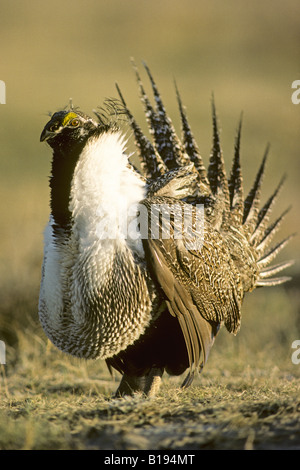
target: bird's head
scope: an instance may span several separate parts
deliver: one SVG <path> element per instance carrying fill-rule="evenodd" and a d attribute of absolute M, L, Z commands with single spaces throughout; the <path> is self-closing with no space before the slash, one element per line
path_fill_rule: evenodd
<path fill-rule="evenodd" d="M 78 110 L 62 110 L 64 111 L 59 111 L 53 114 L 49 122 L 45 126 L 41 134 L 40 139 L 41 142 L 46 141 L 53 148 L 57 148 L 63 146 L 71 146 L 80 142 L 84 142 L 100 125 L 91 118 Z"/>

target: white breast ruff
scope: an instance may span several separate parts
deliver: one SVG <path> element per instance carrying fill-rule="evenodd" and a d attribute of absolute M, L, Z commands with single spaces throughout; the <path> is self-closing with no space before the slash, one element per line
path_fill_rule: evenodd
<path fill-rule="evenodd" d="M 55 236 L 52 217 L 45 232 L 45 249 L 39 311 L 42 324 L 48 336 L 60 349 L 82 357 L 106 357 L 115 354 L 140 336 L 151 319 L 151 303 L 144 271 L 136 263 L 134 254 L 143 255 L 141 239 L 128 239 L 124 234 L 124 228 L 118 223 L 120 214 L 138 204 L 145 196 L 144 182 L 130 170 L 124 150 L 125 145 L 124 138 L 118 133 L 106 133 L 88 142 L 81 154 L 76 165 L 71 185 L 69 209 L 72 215 L 72 225 L 70 234 Z M 104 227 L 113 229 L 115 237 L 105 237 Z M 129 224 L 135 216 L 132 212 L 128 219 Z"/>

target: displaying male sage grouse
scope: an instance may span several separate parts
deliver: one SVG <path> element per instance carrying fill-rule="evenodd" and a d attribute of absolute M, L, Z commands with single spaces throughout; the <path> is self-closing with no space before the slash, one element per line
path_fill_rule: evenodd
<path fill-rule="evenodd" d="M 153 143 L 148 140 L 130 112 L 119 89 L 120 100 L 114 103 L 116 119 L 110 117 L 110 104 L 105 113 L 98 111 L 95 120 L 73 108 L 54 113 L 42 132 L 40 141 L 46 141 L 53 150 L 52 171 L 50 180 L 51 198 L 51 215 L 46 231 L 39 305 L 40 320 L 48 337 L 61 350 L 80 358 L 105 358 L 109 368 L 116 368 L 123 376 L 117 392 L 118 396 L 140 391 L 153 396 L 158 390 L 163 372 L 178 376 L 189 369 L 182 386 L 188 386 L 205 363 L 220 326 L 224 324 L 228 331 L 235 334 L 240 327 L 241 307 L 244 295 L 258 286 L 273 286 L 286 281 L 287 277 L 271 278 L 292 263 L 287 262 L 267 267 L 291 237 L 270 248 L 270 243 L 285 214 L 269 225 L 271 208 L 283 184 L 283 179 L 264 206 L 259 209 L 261 184 L 266 160 L 266 153 L 248 196 L 244 198 L 240 160 L 240 124 L 237 133 L 231 174 L 226 178 L 214 104 L 213 109 L 213 142 L 208 169 L 206 170 L 190 128 L 177 90 L 177 96 L 182 124 L 182 140 L 177 137 L 150 72 L 146 67 L 154 93 L 155 107 L 149 101 L 137 71 L 137 78 Z M 141 163 L 142 175 L 128 160 L 126 153 L 126 140 L 118 127 L 120 108 L 127 116 L 135 138 L 136 151 Z"/>

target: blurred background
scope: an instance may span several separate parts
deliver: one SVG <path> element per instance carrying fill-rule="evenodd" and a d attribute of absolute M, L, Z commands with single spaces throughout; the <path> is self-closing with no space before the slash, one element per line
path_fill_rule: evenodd
<path fill-rule="evenodd" d="M 232 158 L 235 133 L 241 110 L 244 117 L 242 140 L 242 162 L 246 189 L 250 188 L 268 141 L 271 147 L 263 193 L 264 201 L 273 190 L 284 172 L 288 177 L 274 216 L 278 216 L 289 205 L 293 206 L 278 236 L 282 237 L 299 230 L 300 106 L 292 103 L 292 82 L 300 79 L 300 2 L 296 0 L 254 0 L 250 2 L 211 0 L 90 0 L 80 1 L 0 0 L 0 79 L 6 83 L 6 104 L 0 104 L 0 209 L 1 213 L 0 240 L 1 263 L 0 272 L 0 339 L 5 340 L 9 357 L 8 369 L 18 360 L 20 336 L 33 331 L 40 342 L 47 342 L 38 324 L 37 309 L 43 246 L 43 229 L 48 220 L 49 202 L 48 178 L 50 170 L 51 150 L 39 141 L 40 133 L 48 119 L 48 114 L 66 106 L 70 99 L 86 113 L 90 113 L 108 97 L 116 97 L 115 82 L 119 85 L 129 107 L 142 127 L 146 129 L 130 58 L 134 57 L 149 93 L 149 85 L 140 61 L 145 60 L 151 69 L 161 92 L 166 108 L 179 132 L 179 119 L 173 82 L 175 77 L 203 158 L 207 163 L 211 145 L 211 93 L 215 96 L 225 159 L 229 168 Z M 280 258 L 296 258 L 296 265 L 289 271 L 295 276 L 288 286 L 261 290 L 246 299 L 244 322 L 238 341 L 240 345 L 245 335 L 261 339 L 246 345 L 255 352 L 267 343 L 275 356 L 285 350 L 285 358 L 291 354 L 290 343 L 300 337 L 299 302 L 299 235 L 290 244 Z M 284 349 L 278 349 L 278 341 L 283 344 Z"/>

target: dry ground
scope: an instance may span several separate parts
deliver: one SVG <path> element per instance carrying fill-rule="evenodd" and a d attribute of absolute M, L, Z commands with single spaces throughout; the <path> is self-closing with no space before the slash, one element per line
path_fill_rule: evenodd
<path fill-rule="evenodd" d="M 272 295 L 274 308 L 264 312 L 264 320 L 256 314 L 251 318 L 251 311 L 266 295 L 270 300 L 271 294 L 259 294 L 257 299 L 246 302 L 244 327 L 236 338 L 222 331 L 203 373 L 188 390 L 180 390 L 180 378 L 164 378 L 163 387 L 157 398 L 149 399 L 139 396 L 121 399 L 112 399 L 112 393 L 116 389 L 119 377 L 111 378 L 102 361 L 82 361 L 71 358 L 58 351 L 47 341 L 37 325 L 32 324 L 23 331 L 17 329 L 14 346 L 8 348 L 8 365 L 2 367 L 0 382 L 1 388 L 0 415 L 0 449 L 48 449 L 159 450 L 236 449 L 300 449 L 300 366 L 291 362 L 291 345 L 298 317 L 293 315 L 294 308 L 281 309 L 282 303 L 289 298 L 291 308 L 293 295 L 279 288 Z"/>

